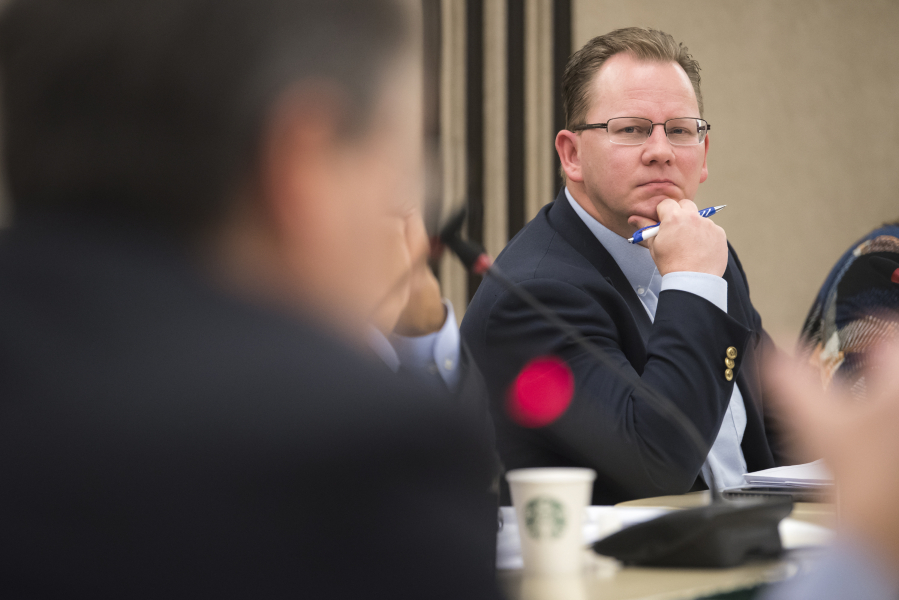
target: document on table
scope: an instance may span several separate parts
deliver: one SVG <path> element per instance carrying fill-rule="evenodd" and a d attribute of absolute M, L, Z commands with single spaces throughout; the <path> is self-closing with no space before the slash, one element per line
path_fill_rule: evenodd
<path fill-rule="evenodd" d="M 821 459 L 813 462 L 799 465 L 780 467 L 749 473 L 743 475 L 746 486 L 771 488 L 816 487 L 826 488 L 833 485 L 833 478 Z"/>

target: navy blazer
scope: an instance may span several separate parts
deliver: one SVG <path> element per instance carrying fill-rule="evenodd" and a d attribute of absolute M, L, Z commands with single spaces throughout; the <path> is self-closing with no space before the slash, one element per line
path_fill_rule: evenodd
<path fill-rule="evenodd" d="M 376 361 L 363 357 L 313 324 L 228 295 L 209 284 L 181 249 L 143 225 L 62 218 L 22 221 L 0 235 L 0 430 L 0 587 L 5 598 L 57 597 L 378 598 L 499 598 L 495 581 L 496 503 L 486 492 L 494 479 L 494 450 L 483 441 L 483 421 L 462 416 L 449 399 L 407 384 Z"/>
<path fill-rule="evenodd" d="M 780 465 L 783 452 L 776 442 L 775 425 L 766 411 L 759 374 L 761 352 L 772 345 L 750 300 L 746 278 L 736 254 L 730 249 L 726 273 L 728 304 L 727 314 L 696 294 L 674 290 L 661 292 L 654 323 L 616 262 L 570 206 L 563 189 L 555 202 L 546 206 L 506 247 L 495 262 L 501 270 L 609 354 L 622 368 L 634 371 L 645 383 L 664 394 L 690 418 L 709 447 L 716 439 L 736 381 L 740 386 L 748 417 L 742 447 L 749 472 Z M 636 498 L 683 493 L 703 484 L 698 477 L 707 453 L 700 453 L 685 433 L 636 394 L 632 386 L 596 361 L 494 279 L 487 276 L 476 293 L 462 323 L 462 334 L 486 377 L 490 391 L 499 451 L 507 469 L 548 466 L 585 466 L 598 471 L 592 496 L 594 504 L 609 504 Z M 510 419 L 505 409 L 507 388 L 529 359 L 547 354 L 561 357 L 573 370 L 576 395 L 565 413 L 554 422 L 542 428 L 523 428 Z M 733 346 L 738 352 L 733 382 L 725 378 L 726 351 Z M 503 487 L 503 502 L 509 501 L 507 488 Z"/>

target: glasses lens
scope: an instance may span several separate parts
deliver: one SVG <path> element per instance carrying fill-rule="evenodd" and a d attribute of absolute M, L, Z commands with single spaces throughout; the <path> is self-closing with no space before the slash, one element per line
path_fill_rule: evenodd
<path fill-rule="evenodd" d="M 705 121 L 700 119 L 675 119 L 667 121 L 666 126 L 666 133 L 671 144 L 676 145 L 697 145 L 703 142 L 707 132 L 707 125 Z"/>
<path fill-rule="evenodd" d="M 647 119 L 623 117 L 610 119 L 607 123 L 607 128 L 611 142 L 616 144 L 627 145 L 639 145 L 644 143 L 649 136 L 652 125 L 651 121 Z"/>

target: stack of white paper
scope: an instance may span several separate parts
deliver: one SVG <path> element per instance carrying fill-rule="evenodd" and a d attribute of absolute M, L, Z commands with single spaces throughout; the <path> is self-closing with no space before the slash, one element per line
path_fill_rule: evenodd
<path fill-rule="evenodd" d="M 802 488 L 817 487 L 825 488 L 833 484 L 833 478 L 821 460 L 799 465 L 780 467 L 744 474 L 744 480 L 747 486 L 754 487 L 785 488 L 804 487 Z"/>

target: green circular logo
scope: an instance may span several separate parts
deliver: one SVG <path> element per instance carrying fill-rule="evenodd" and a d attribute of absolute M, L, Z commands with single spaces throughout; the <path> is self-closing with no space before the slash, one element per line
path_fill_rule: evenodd
<path fill-rule="evenodd" d="M 528 533 L 533 539 L 557 538 L 561 536 L 566 526 L 566 517 L 564 507 L 558 500 L 547 496 L 536 496 L 525 505 L 525 522 Z"/>

